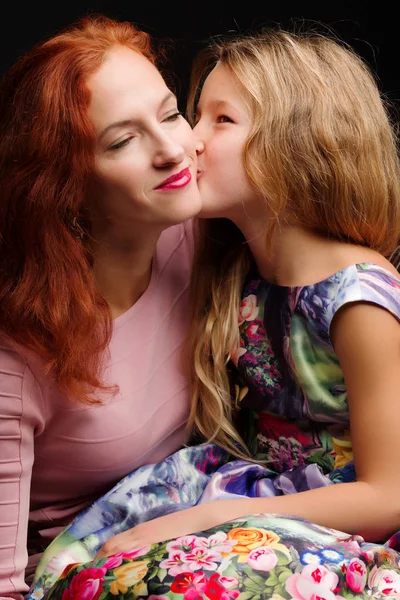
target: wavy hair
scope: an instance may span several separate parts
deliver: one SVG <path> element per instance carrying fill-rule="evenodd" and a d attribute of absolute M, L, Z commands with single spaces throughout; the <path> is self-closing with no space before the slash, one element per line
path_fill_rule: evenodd
<path fill-rule="evenodd" d="M 254 34 L 228 39 L 213 40 L 199 55 L 193 66 L 188 103 L 188 116 L 194 124 L 196 104 L 204 80 L 217 63 L 225 65 L 239 83 L 250 111 L 252 124 L 244 147 L 243 162 L 250 182 L 265 200 L 274 216 L 267 225 L 266 239 L 271 240 L 279 221 L 288 218 L 299 226 L 345 242 L 351 242 L 373 248 L 389 259 L 394 256 L 400 237 L 400 174 L 395 131 L 390 121 L 389 106 L 382 97 L 371 70 L 353 50 L 331 36 L 304 32 L 297 33 L 275 29 L 266 29 Z M 232 429 L 232 384 L 228 370 L 229 358 L 239 342 L 238 315 L 242 286 L 253 262 L 244 239 L 232 223 L 223 219 L 198 222 L 198 242 L 192 281 L 193 324 L 188 341 L 188 354 L 194 391 L 189 427 L 195 427 L 206 437 L 242 456 L 246 451 L 240 438 Z"/>
<path fill-rule="evenodd" d="M 109 49 L 117 45 L 125 46 L 156 62 L 149 35 L 137 29 L 130 23 L 115 21 L 103 16 L 86 17 L 35 47 L 19 59 L 0 81 L 0 329 L 19 346 L 35 352 L 44 360 L 47 374 L 54 378 L 63 392 L 84 402 L 98 402 L 91 397 L 95 389 L 110 390 L 101 380 L 102 361 L 110 339 L 112 326 L 110 309 L 97 290 L 93 273 L 90 246 L 90 224 L 87 217 L 87 197 L 94 165 L 94 132 L 87 114 L 91 97 L 85 80 L 101 66 Z"/>

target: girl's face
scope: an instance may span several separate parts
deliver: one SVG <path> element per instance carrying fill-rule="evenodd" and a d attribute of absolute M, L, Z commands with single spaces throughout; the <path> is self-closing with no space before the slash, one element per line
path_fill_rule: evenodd
<path fill-rule="evenodd" d="M 94 205 L 95 216 L 111 221 L 132 231 L 132 226 L 143 231 L 143 226 L 163 227 L 181 222 L 197 214 L 202 206 L 196 180 L 197 163 L 194 136 L 189 123 L 178 113 L 176 97 L 168 88 L 156 67 L 142 55 L 122 46 L 116 46 L 108 55 L 103 65 L 88 81 L 91 97 L 89 116 L 96 131 Z"/>
<path fill-rule="evenodd" d="M 226 66 L 218 64 L 208 76 L 202 89 L 196 112 L 195 136 L 198 141 L 198 184 L 202 201 L 201 217 L 209 218 L 224 217 L 239 223 L 245 216 L 251 204 L 256 200 L 259 205 L 259 198 L 251 184 L 243 166 L 244 145 L 249 133 L 251 125 L 249 111 L 242 92 L 240 83 Z"/>

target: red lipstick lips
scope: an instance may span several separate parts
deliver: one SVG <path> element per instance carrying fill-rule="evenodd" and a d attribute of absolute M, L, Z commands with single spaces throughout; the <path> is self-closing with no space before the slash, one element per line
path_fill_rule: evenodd
<path fill-rule="evenodd" d="M 166 179 L 159 185 L 155 189 L 159 190 L 164 189 L 177 189 L 186 186 L 191 180 L 191 174 L 188 167 L 181 171 L 171 176 Z"/>

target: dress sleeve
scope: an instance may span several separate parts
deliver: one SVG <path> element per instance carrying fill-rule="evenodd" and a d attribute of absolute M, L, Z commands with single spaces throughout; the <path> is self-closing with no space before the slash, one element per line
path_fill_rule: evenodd
<path fill-rule="evenodd" d="M 365 302 L 373 304 L 388 311 L 400 321 L 400 279 L 396 278 L 393 274 L 382 267 L 367 263 L 363 265 L 354 265 L 341 271 L 324 281 L 301 289 L 298 303 L 299 309 L 321 340 L 331 345 L 330 336 L 330 328 L 336 313 L 347 304 L 357 302 Z"/>
<path fill-rule="evenodd" d="M 0 344 L 0 599 L 22 600 L 23 596 L 28 590 L 24 577 L 28 559 L 27 548 L 27 534 L 29 514 L 31 476 L 34 457 L 34 436 L 40 431 L 43 420 L 43 403 L 41 391 L 26 361 L 18 353 L 6 346 Z"/>
<path fill-rule="evenodd" d="M 359 270 L 359 278 L 362 296 L 363 300 L 377 305 L 387 310 L 400 321 L 400 280 L 384 269 L 379 267 L 370 266 L 369 268 Z"/>
<path fill-rule="evenodd" d="M 330 305 L 330 310 L 327 311 L 328 324 L 330 329 L 333 319 L 338 310 L 347 304 L 354 302 L 364 302 L 372 304 L 390 312 L 394 317 L 400 320 L 400 280 L 395 277 L 392 273 L 381 267 L 374 265 L 368 264 L 350 268 L 337 287 L 336 295 L 334 300 Z"/>

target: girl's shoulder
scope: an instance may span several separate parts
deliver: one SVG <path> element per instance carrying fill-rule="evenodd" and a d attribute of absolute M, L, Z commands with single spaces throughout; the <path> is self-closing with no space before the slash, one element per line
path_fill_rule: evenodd
<path fill-rule="evenodd" d="M 380 265 L 370 262 L 362 262 L 345 267 L 320 282 L 292 290 L 296 297 L 296 311 L 320 330 L 321 337 L 328 338 L 332 321 L 337 311 L 345 305 L 352 302 L 368 302 L 387 310 L 400 320 L 400 275 Z"/>

